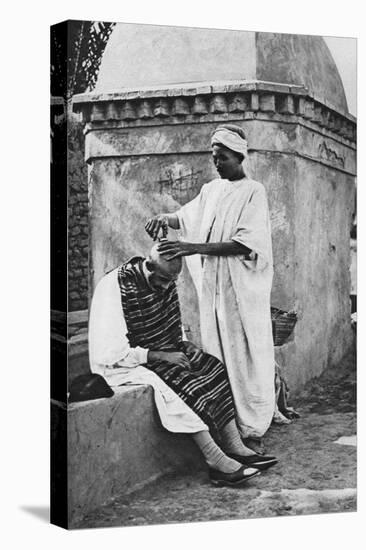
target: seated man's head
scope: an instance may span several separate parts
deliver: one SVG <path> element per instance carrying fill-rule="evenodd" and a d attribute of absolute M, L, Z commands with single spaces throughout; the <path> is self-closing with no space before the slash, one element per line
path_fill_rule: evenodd
<path fill-rule="evenodd" d="M 182 258 L 175 258 L 169 261 L 157 251 L 158 243 L 152 247 L 149 257 L 146 260 L 146 267 L 149 272 L 148 279 L 149 283 L 153 288 L 160 289 L 167 289 L 172 283 L 176 281 L 182 268 Z"/>

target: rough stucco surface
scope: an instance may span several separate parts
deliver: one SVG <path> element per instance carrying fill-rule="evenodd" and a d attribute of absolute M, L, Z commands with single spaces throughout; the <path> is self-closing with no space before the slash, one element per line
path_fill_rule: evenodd
<path fill-rule="evenodd" d="M 277 359 L 284 368 L 291 388 L 297 389 L 313 376 L 317 375 L 329 364 L 334 364 L 348 353 L 352 345 L 349 304 L 349 233 L 354 200 L 355 152 L 339 141 L 298 124 L 292 124 L 267 118 L 234 122 L 242 125 L 248 136 L 252 176 L 266 186 L 271 216 L 275 272 L 271 304 L 284 310 L 298 311 L 298 322 L 291 340 L 277 351 Z M 209 138 L 216 122 L 205 124 L 191 124 L 119 130 L 101 130 L 87 134 L 87 153 L 93 160 L 90 176 L 91 202 L 90 206 L 91 224 L 92 288 L 103 274 L 131 256 L 148 254 L 152 242 L 143 229 L 146 220 L 153 214 L 174 211 L 194 197 L 204 183 L 216 177 L 209 148 Z M 184 323 L 192 340 L 199 342 L 199 324 L 196 294 L 188 273 L 184 271 L 179 288 Z M 172 231 L 169 238 L 176 238 Z"/>
<path fill-rule="evenodd" d="M 328 100 L 338 109 L 348 113 L 348 107 L 342 82 L 330 52 L 323 38 L 315 36 L 256 32 L 256 78 L 260 80 L 304 85 L 318 97 L 323 99 L 325 94 Z"/>
<path fill-rule="evenodd" d="M 207 159 L 202 155 L 197 155 L 193 158 L 171 155 L 167 158 L 150 156 L 126 159 L 113 159 L 99 160 L 94 163 L 91 173 L 91 197 L 90 214 L 92 221 L 90 230 L 93 288 L 104 274 L 132 256 L 136 255 L 147 256 L 153 243 L 144 230 L 144 225 L 150 216 L 162 212 L 173 212 L 195 195 L 203 183 L 211 178 L 211 170 L 207 166 Z M 180 278 L 178 287 L 183 320 L 188 337 L 200 343 L 197 301 L 189 273 L 185 268 Z M 174 231 L 170 231 L 169 238 L 177 238 Z"/>
<path fill-rule="evenodd" d="M 337 173 L 324 166 L 316 165 L 311 173 L 307 162 L 301 159 L 297 164 L 297 174 L 295 194 L 297 218 L 295 228 L 295 238 L 298 246 L 295 252 L 296 271 L 294 283 L 296 295 L 296 307 L 299 311 L 300 318 L 296 331 L 296 339 L 292 348 L 292 356 L 288 363 L 297 362 L 296 372 L 288 377 L 297 387 L 310 378 L 321 373 L 328 364 L 336 365 L 353 347 L 353 335 L 350 322 L 350 286 L 349 267 L 350 263 L 349 236 L 354 195 L 353 179 L 341 173 Z"/>
<path fill-rule="evenodd" d="M 290 341 L 277 350 L 277 359 L 284 368 L 291 388 L 298 389 L 309 379 L 320 374 L 328 364 L 335 364 L 353 348 L 353 337 L 350 320 L 349 235 L 354 196 L 353 178 L 317 163 L 295 157 L 289 159 L 282 155 L 266 153 L 254 162 L 256 178 L 264 183 L 267 189 L 272 223 L 275 274 L 272 295 L 272 305 L 284 309 L 298 311 L 298 321 Z"/>

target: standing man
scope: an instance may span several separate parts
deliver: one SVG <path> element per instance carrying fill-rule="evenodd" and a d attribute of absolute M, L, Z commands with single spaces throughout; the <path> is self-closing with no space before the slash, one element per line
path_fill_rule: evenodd
<path fill-rule="evenodd" d="M 239 126 L 224 125 L 216 129 L 211 140 L 213 160 L 220 177 L 204 185 L 197 197 L 173 214 L 161 214 L 149 220 L 145 227 L 151 238 L 156 239 L 161 228 L 170 227 L 180 231 L 182 240 L 161 242 L 158 249 L 165 258 L 171 261 L 184 256 L 196 288 L 199 301 L 202 346 L 205 351 L 220 359 L 226 366 L 234 400 L 237 424 L 242 438 L 261 438 L 272 422 L 275 404 L 274 380 L 275 366 L 270 307 L 270 297 L 273 273 L 272 246 L 269 213 L 265 189 L 262 184 L 247 176 L 247 143 L 244 132 Z"/>

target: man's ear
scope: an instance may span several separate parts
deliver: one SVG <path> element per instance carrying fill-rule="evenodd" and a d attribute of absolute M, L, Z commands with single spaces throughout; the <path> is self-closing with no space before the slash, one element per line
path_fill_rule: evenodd
<path fill-rule="evenodd" d="M 152 258 L 147 258 L 146 260 L 146 264 L 145 264 L 147 269 L 151 272 L 154 272 L 154 264 L 152 260 L 150 259 Z"/>

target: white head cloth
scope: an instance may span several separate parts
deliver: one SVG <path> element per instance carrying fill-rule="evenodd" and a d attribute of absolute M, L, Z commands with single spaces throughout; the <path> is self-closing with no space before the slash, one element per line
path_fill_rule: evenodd
<path fill-rule="evenodd" d="M 240 153 L 246 158 L 248 153 L 247 147 L 247 143 L 246 139 L 242 138 L 239 134 L 226 128 L 218 127 L 212 136 L 211 141 L 211 145 L 219 143 L 231 150 Z"/>

